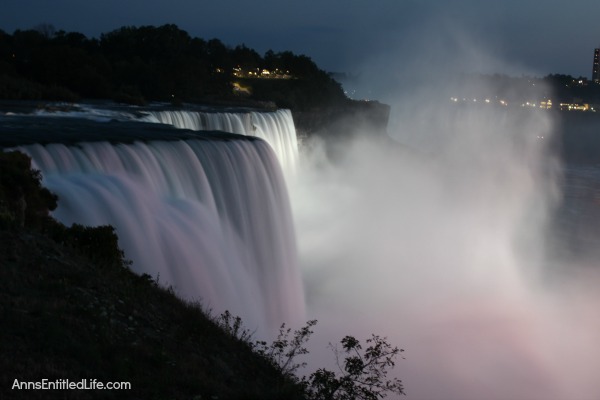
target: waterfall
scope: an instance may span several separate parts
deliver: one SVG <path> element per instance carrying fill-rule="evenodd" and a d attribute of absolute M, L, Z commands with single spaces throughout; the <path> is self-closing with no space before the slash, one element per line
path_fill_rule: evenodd
<path fill-rule="evenodd" d="M 182 110 L 176 111 L 147 111 L 148 115 L 142 120 L 172 125 L 178 128 L 194 130 L 214 130 L 258 137 L 266 141 L 273 149 L 285 172 L 290 172 L 295 170 L 298 157 L 298 152 L 296 132 L 290 110 L 279 110 L 272 112 L 238 112 L 234 113 L 226 112 L 219 113 Z"/>
<path fill-rule="evenodd" d="M 176 292 L 188 299 L 199 300 L 218 314 L 226 309 L 243 318 L 246 326 L 259 332 L 274 328 L 285 322 L 298 322 L 303 319 L 304 306 L 302 286 L 296 264 L 296 244 L 288 196 L 281 170 L 271 148 L 262 140 L 240 137 L 240 140 L 193 140 L 136 142 L 129 144 L 111 144 L 107 142 L 86 142 L 73 146 L 58 144 L 20 146 L 20 150 L 32 156 L 34 167 L 42 172 L 45 186 L 59 196 L 59 206 L 53 215 L 64 224 L 77 223 L 94 226 L 105 224 L 114 225 L 127 258 L 133 260 L 133 271 L 159 277 L 161 283 L 173 286 Z"/>

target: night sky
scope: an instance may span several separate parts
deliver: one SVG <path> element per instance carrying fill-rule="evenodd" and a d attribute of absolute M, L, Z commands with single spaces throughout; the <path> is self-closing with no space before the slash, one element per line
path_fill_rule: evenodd
<path fill-rule="evenodd" d="M 310 56 L 320 67 L 329 71 L 357 73 L 365 71 L 370 61 L 395 54 L 388 62 L 398 63 L 423 58 L 436 65 L 440 61 L 434 55 L 444 48 L 444 58 L 453 57 L 463 58 L 465 50 L 469 55 L 486 53 L 474 62 L 472 58 L 462 67 L 485 73 L 496 72 L 514 75 L 525 74 L 537 76 L 558 73 L 590 77 L 593 49 L 600 46 L 600 3 L 596 0 L 548 0 L 544 1 L 524 0 L 487 1 L 483 0 L 307 0 L 300 2 L 265 0 L 252 1 L 226 0 L 213 1 L 189 0 L 2 0 L 0 28 L 10 34 L 16 29 L 29 29 L 43 23 L 51 24 L 57 29 L 80 32 L 91 38 L 123 26 L 158 25 L 173 23 L 194 36 L 206 39 L 217 38 L 232 46 L 242 44 L 255 49 L 261 54 L 270 49 L 277 51 L 289 50 Z"/>

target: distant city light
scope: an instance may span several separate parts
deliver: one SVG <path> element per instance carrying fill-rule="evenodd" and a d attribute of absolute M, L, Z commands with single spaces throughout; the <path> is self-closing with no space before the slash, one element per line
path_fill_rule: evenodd
<path fill-rule="evenodd" d="M 574 103 L 560 103 L 560 110 L 563 111 L 586 111 L 590 110 L 590 105 L 586 103 L 582 104 Z M 591 109 L 593 111 L 594 111 L 592 107 Z"/>
<path fill-rule="evenodd" d="M 284 72 L 280 69 L 276 69 L 273 71 L 266 69 L 253 68 L 251 69 L 245 69 L 239 66 L 232 68 L 232 75 L 238 78 L 249 78 L 272 79 L 295 79 L 288 70 Z M 224 70 L 220 68 L 217 68 L 217 72 L 224 72 Z"/>

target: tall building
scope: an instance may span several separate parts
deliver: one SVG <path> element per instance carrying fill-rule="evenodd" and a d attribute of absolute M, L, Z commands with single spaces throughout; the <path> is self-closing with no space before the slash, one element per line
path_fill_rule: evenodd
<path fill-rule="evenodd" d="M 595 83 L 600 84 L 600 48 L 596 48 L 594 51 L 593 71 L 592 76 L 592 81 Z"/>

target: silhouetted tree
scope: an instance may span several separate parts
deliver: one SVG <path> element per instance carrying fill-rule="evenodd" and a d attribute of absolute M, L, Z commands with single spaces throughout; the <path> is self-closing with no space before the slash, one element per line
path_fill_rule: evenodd
<path fill-rule="evenodd" d="M 45 188 L 41 184 L 42 177 L 39 171 L 31 168 L 31 158 L 23 153 L 16 151 L 0 152 L 0 222 L 5 225 L 25 226 L 35 228 L 40 227 L 49 216 L 49 211 L 56 209 L 58 197 Z"/>
<path fill-rule="evenodd" d="M 388 378 L 389 369 L 395 367 L 395 359 L 403 350 L 390 345 L 385 338 L 375 335 L 365 341 L 368 346 L 364 351 L 360 342 L 352 336 L 346 336 L 341 340 L 342 350 L 334 349 L 339 370 L 337 373 L 323 368 L 319 369 L 304 380 L 309 398 L 317 400 L 375 400 L 386 397 L 388 393 L 405 394 L 402 382 L 396 378 Z"/>
<path fill-rule="evenodd" d="M 241 46 L 237 46 L 233 49 L 232 54 L 232 61 L 235 66 L 240 66 L 245 69 L 251 69 L 260 68 L 263 63 L 263 59 L 255 50 L 248 48 L 243 44 Z"/>
<path fill-rule="evenodd" d="M 293 332 L 283 324 L 276 339 L 270 344 L 264 341 L 253 341 L 251 332 L 244 328 L 240 317 L 234 317 L 228 310 L 214 320 L 227 334 L 249 345 L 254 351 L 262 356 L 283 374 L 302 387 L 306 398 L 312 400 L 375 400 L 387 397 L 388 394 L 405 394 L 402 382 L 397 378 L 388 378 L 388 374 L 395 365 L 396 359 L 404 350 L 389 344 L 386 338 L 374 335 L 365 341 L 367 346 L 364 350 L 360 341 L 351 336 L 344 337 L 341 341 L 342 346 L 341 350 L 331 345 L 339 371 L 333 371 L 323 368 L 318 369 L 307 377 L 300 378 L 295 375 L 299 369 L 306 367 L 306 362 L 297 362 L 297 357 L 309 354 L 306 345 L 313 332 L 312 328 L 317 324 L 317 320 L 309 320 L 305 326 Z"/>

